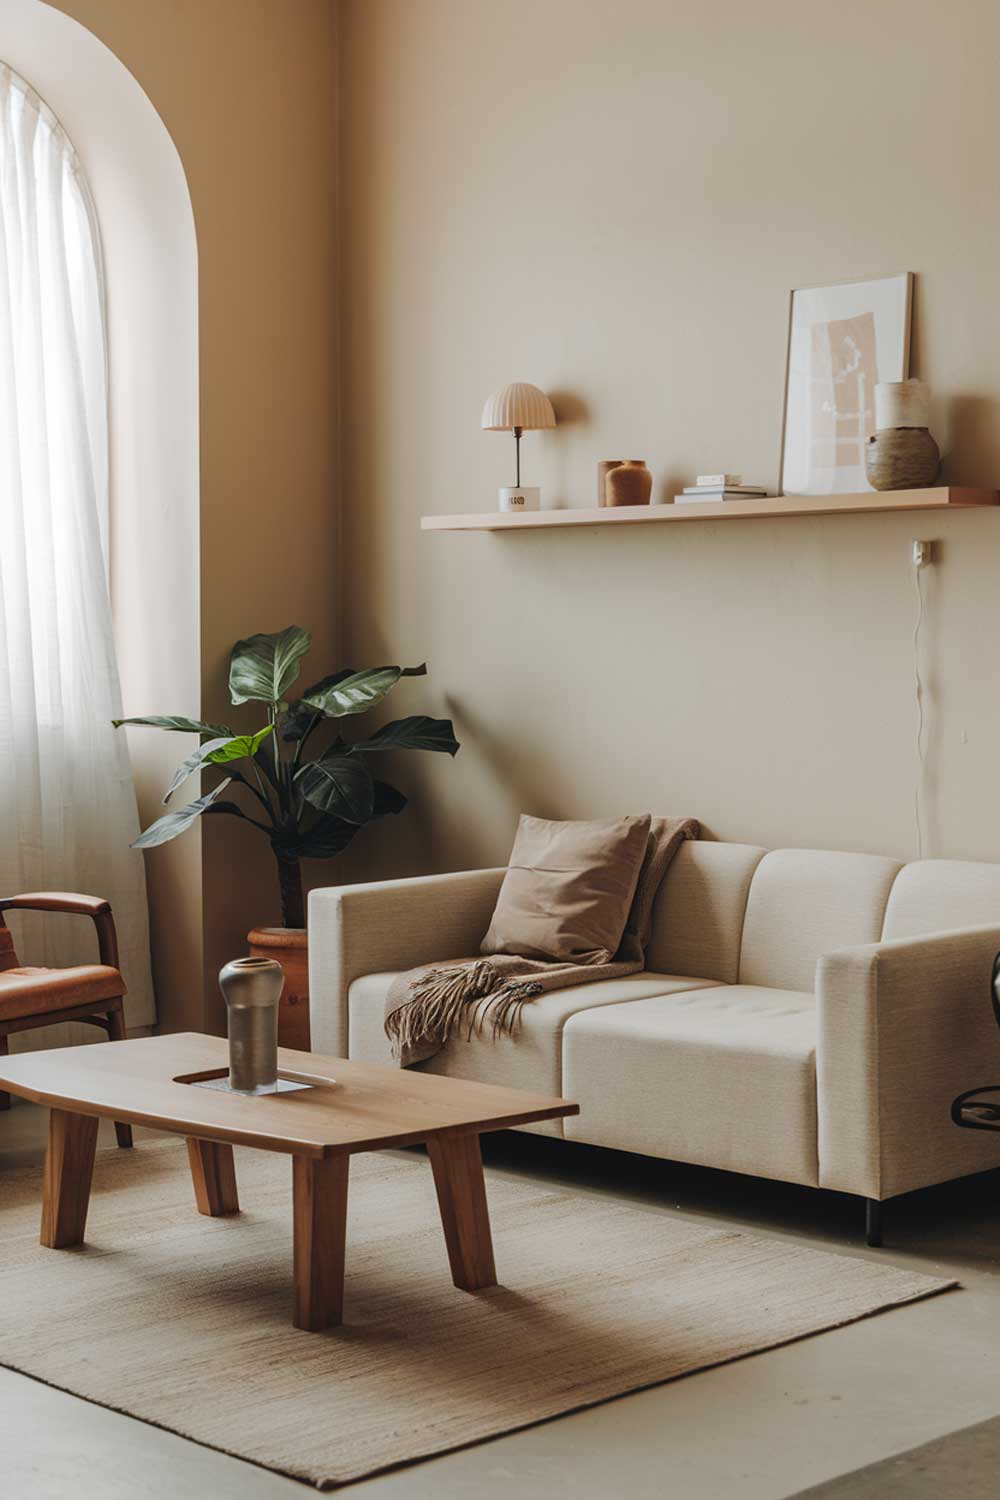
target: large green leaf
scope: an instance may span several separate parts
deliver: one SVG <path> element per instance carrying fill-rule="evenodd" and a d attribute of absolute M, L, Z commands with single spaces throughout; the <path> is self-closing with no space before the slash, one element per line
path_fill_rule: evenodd
<path fill-rule="evenodd" d="M 269 724 L 253 735 L 242 735 L 230 737 L 219 737 L 205 742 L 179 766 L 163 799 L 165 805 L 174 792 L 192 774 L 206 764 L 224 764 L 252 756 L 261 744 L 272 732 L 273 726 Z"/>
<path fill-rule="evenodd" d="M 112 720 L 113 727 L 132 726 L 141 726 L 156 727 L 168 730 L 195 733 L 214 738 L 232 735 L 232 731 L 226 725 L 215 725 L 180 716 L 147 716 Z"/>
<path fill-rule="evenodd" d="M 173 839 L 182 833 L 197 820 L 200 815 L 209 809 L 230 782 L 228 777 L 210 792 L 191 802 L 177 812 L 166 814 L 151 825 L 133 843 L 131 847 L 141 849 L 155 847 Z"/>
<path fill-rule="evenodd" d="M 356 751 L 382 751 L 398 749 L 417 749 L 444 752 L 454 756 L 459 746 L 450 720 L 436 719 L 421 715 L 404 718 L 387 724 L 366 740 L 355 742 L 351 748 Z"/>
<path fill-rule="evenodd" d="M 408 799 L 392 785 L 386 782 L 376 779 L 374 783 L 373 810 L 372 818 L 379 818 L 388 815 L 396 815 L 402 812 L 407 805 Z"/>
<path fill-rule="evenodd" d="M 304 690 L 303 695 L 292 703 L 283 718 L 281 728 L 282 737 L 287 741 L 297 741 L 303 738 L 317 715 L 322 716 L 323 711 L 315 706 L 314 700 L 345 679 L 354 675 L 356 669 L 346 668 L 337 673 L 329 675 Z"/>
<path fill-rule="evenodd" d="M 302 768 L 297 779 L 297 784 L 305 800 L 319 811 L 334 815 L 358 826 L 372 818 L 374 796 L 372 775 L 360 757 L 340 754 L 328 754 L 319 760 Z"/>
<path fill-rule="evenodd" d="M 277 702 L 282 700 L 288 688 L 299 676 L 299 663 L 311 646 L 311 635 L 299 626 L 291 626 L 275 634 L 259 634 L 237 642 L 231 653 L 229 683 L 232 703 L 236 705 L 249 701 Z"/>
<path fill-rule="evenodd" d="M 329 683 L 320 690 L 303 696 L 300 703 L 327 717 L 337 717 L 359 713 L 371 708 L 380 703 L 401 677 L 426 675 L 426 663 L 414 668 L 403 668 L 392 666 L 365 669 Z"/>
<path fill-rule="evenodd" d="M 205 742 L 182 762 L 175 772 L 171 782 L 162 800 L 166 805 L 174 792 L 188 777 L 203 765 L 215 751 L 229 742 L 228 737 L 216 737 Z"/>
<path fill-rule="evenodd" d="M 319 858 L 330 858 L 340 853 L 348 845 L 358 832 L 358 826 L 335 816 L 330 816 L 322 819 L 296 842 L 295 851 L 298 857 Z"/>
<path fill-rule="evenodd" d="M 211 754 L 209 758 L 213 764 L 223 764 L 254 755 L 267 737 L 272 734 L 274 728 L 273 724 L 268 724 L 253 734 L 233 736 L 227 743 Z"/>

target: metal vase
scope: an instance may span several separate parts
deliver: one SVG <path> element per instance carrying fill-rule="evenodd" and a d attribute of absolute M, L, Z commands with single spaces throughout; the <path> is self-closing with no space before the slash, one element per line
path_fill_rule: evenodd
<path fill-rule="evenodd" d="M 278 1008 L 284 980 L 282 966 L 274 960 L 260 957 L 245 957 L 228 962 L 220 971 L 219 982 L 227 1006 L 229 1051 L 229 1084 L 234 1091 L 246 1094 L 274 1093 L 277 1086 L 277 1040 Z"/>

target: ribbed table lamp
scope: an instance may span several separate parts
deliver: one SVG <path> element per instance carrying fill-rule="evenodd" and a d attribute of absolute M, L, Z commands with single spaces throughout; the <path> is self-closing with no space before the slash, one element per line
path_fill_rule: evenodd
<path fill-rule="evenodd" d="M 536 386 L 525 383 L 513 383 L 494 393 L 486 402 L 482 414 L 481 427 L 485 430 L 514 431 L 516 458 L 516 481 L 514 487 L 504 487 L 499 490 L 499 507 L 501 511 L 518 510 L 538 510 L 540 506 L 540 489 L 536 487 L 522 487 L 520 480 L 520 441 L 523 431 L 552 428 L 556 425 L 556 416 L 549 398 Z"/>

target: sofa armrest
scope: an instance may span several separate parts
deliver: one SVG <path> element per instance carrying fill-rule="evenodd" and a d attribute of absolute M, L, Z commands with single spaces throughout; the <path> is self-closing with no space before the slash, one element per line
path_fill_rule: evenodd
<path fill-rule="evenodd" d="M 346 1057 L 348 1050 L 348 989 L 355 979 L 371 973 L 404 970 L 426 963 L 475 955 L 486 932 L 506 869 L 501 868 L 318 889 L 310 892 L 308 910 L 311 1045 L 315 1051 Z"/>
<path fill-rule="evenodd" d="M 990 1002 L 991 965 L 1000 947 L 1000 925 L 964 929 L 841 950 L 822 956 L 817 967 L 818 1034 L 817 1087 L 820 1186 L 880 1199 L 1000 1165 L 1000 1137 L 982 1137 L 957 1128 L 950 1120 L 951 1101 L 964 1090 L 1000 1079 L 1000 1040 Z"/>

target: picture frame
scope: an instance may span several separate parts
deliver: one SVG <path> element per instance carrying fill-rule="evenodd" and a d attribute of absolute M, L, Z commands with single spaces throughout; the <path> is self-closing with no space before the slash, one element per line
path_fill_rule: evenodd
<path fill-rule="evenodd" d="M 906 380 L 909 375 L 913 275 L 912 271 L 848 281 L 795 288 L 790 292 L 779 493 L 793 495 L 870 492 L 865 470 L 864 449 L 875 428 L 874 391 L 875 383 Z"/>

